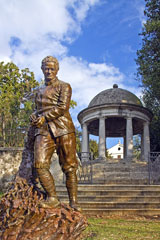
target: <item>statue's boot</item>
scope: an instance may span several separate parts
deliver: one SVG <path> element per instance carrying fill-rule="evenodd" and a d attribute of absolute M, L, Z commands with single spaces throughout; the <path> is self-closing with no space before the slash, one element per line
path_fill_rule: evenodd
<path fill-rule="evenodd" d="M 46 191 L 47 195 L 47 199 L 40 202 L 40 207 L 47 208 L 56 208 L 60 206 L 60 202 L 56 194 L 56 191 L 53 177 L 48 169 L 45 169 L 37 168 L 37 171 L 40 182 L 45 191 Z"/>
<path fill-rule="evenodd" d="M 69 203 L 70 207 L 77 211 L 81 211 L 80 212 L 83 210 L 79 207 L 77 199 L 77 179 L 76 170 L 74 169 L 68 169 L 71 171 L 66 172 L 66 186 L 68 193 L 69 199 Z"/>

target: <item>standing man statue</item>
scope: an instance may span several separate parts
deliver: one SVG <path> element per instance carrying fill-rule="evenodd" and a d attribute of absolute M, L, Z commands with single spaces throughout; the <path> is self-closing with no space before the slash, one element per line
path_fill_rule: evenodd
<path fill-rule="evenodd" d="M 49 170 L 51 162 L 51 158 L 53 153 L 56 149 L 59 156 L 59 162 L 62 169 L 66 176 L 66 185 L 68 193 L 69 199 L 69 205 L 74 209 L 78 210 L 77 201 L 77 177 L 76 172 L 78 165 L 76 157 L 76 145 L 75 128 L 72 121 L 69 111 L 72 90 L 69 84 L 59 80 L 56 75 L 59 69 L 59 64 L 56 58 L 48 56 L 42 60 L 42 64 L 41 68 L 43 72 L 45 79 L 45 85 L 40 88 L 36 95 L 35 102 L 36 106 L 36 110 L 30 117 L 31 124 L 35 126 L 35 132 L 34 155 L 35 166 L 40 182 L 44 189 L 47 194 L 47 199 L 42 201 L 40 205 L 45 208 L 54 208 L 59 207 L 60 203 L 57 197 L 55 187 L 54 180 Z"/>

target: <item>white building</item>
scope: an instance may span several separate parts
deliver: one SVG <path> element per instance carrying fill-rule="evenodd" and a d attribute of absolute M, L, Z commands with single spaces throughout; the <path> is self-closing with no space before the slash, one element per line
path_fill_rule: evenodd
<path fill-rule="evenodd" d="M 123 159 L 123 154 L 124 156 L 123 151 L 123 144 L 120 143 L 120 140 L 117 145 L 116 143 L 116 145 L 112 147 L 107 150 L 110 155 L 115 159 Z"/>

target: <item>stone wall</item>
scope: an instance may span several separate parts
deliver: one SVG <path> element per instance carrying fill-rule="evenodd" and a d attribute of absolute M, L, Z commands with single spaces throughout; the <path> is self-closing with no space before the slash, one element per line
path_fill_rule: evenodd
<path fill-rule="evenodd" d="M 0 148 L 0 192 L 4 192 L 8 189 L 9 185 L 9 183 L 13 181 L 18 170 L 22 159 L 23 148 Z M 56 185 L 57 184 L 61 184 L 63 181 L 63 174 L 60 167 L 58 162 L 58 158 L 56 154 L 54 154 L 52 158 L 52 162 L 50 170 L 54 177 Z"/>
<path fill-rule="evenodd" d="M 19 167 L 22 157 L 23 148 L 0 148 L 0 191 L 6 191 L 7 187 L 8 189 L 9 182 L 13 181 L 14 178 L 19 168 Z"/>

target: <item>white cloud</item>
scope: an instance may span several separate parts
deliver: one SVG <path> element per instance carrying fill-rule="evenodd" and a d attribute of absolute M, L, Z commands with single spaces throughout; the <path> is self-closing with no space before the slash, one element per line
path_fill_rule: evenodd
<path fill-rule="evenodd" d="M 101 91 L 108 88 L 112 88 L 112 87 L 114 83 L 121 84 L 124 79 L 124 75 L 119 71 L 119 69 L 111 65 L 108 65 L 105 63 L 98 64 L 94 63 L 89 63 L 80 59 L 78 59 L 74 57 L 64 57 L 60 63 L 60 67 L 59 78 L 65 81 L 70 83 L 73 89 L 73 99 L 77 101 L 78 105 L 79 108 L 86 107 L 95 95 L 99 93 Z"/>
<path fill-rule="evenodd" d="M 1 50 L 0 55 L 0 59 L 11 58 L 14 62 L 22 67 L 27 66 L 34 66 L 33 60 L 37 62 L 41 60 L 38 58 L 47 54 L 54 55 L 59 57 L 67 53 L 67 49 L 64 45 L 64 42 L 69 41 L 73 41 L 76 35 L 80 33 L 81 29 L 81 23 L 85 18 L 89 9 L 101 0 L 54 0 L 22 0 L 8 0 L 6 1 L 0 0 L 1 11 L 0 20 L 0 48 Z M 10 45 L 11 37 L 19 38 L 21 44 L 15 47 Z"/>
<path fill-rule="evenodd" d="M 12 58 L 13 62 L 14 62 L 20 66 L 21 68 L 25 67 L 29 67 L 30 70 L 34 71 L 36 78 L 39 79 L 42 75 L 40 70 L 41 64 L 41 60 L 48 55 L 61 56 L 67 52 L 67 48 L 61 44 L 60 43 L 59 41 L 47 41 L 47 39 L 43 38 L 36 40 L 38 41 L 32 41 L 30 44 L 30 45 L 27 43 L 22 44 L 15 52 Z"/>
<path fill-rule="evenodd" d="M 122 51 L 129 53 L 136 53 L 136 50 L 134 49 L 133 48 L 131 45 L 126 44 L 121 47 Z"/>
<path fill-rule="evenodd" d="M 82 21 L 86 16 L 86 14 L 90 7 L 94 5 L 100 1 L 98 0 L 83 0 L 79 1 L 73 1 L 73 4 L 72 5 L 75 11 L 76 18 L 80 21 Z"/>
<path fill-rule="evenodd" d="M 134 10 L 135 8 L 136 12 L 135 11 L 133 15 L 133 12 L 128 15 L 128 16 L 123 18 L 120 23 L 128 23 L 128 26 L 131 27 L 133 22 L 138 19 L 140 22 L 142 26 L 143 26 L 146 21 L 144 14 L 145 5 L 145 1 L 143 0 L 133 0 L 135 1 L 130 1 L 130 3 L 132 6 Z"/>
<path fill-rule="evenodd" d="M 125 75 L 117 68 L 112 65 L 109 65 L 105 63 L 89 63 L 81 59 L 71 56 L 73 57 L 64 57 L 60 62 L 60 70 L 58 74 L 59 79 L 64 81 L 70 83 L 72 88 L 72 97 L 77 103 L 77 107 L 73 110 L 71 110 L 71 114 L 73 119 L 76 126 L 80 126 L 77 119 L 77 114 L 82 110 L 87 107 L 90 102 L 97 94 L 106 89 L 112 88 L 114 83 L 118 84 L 119 88 L 125 89 L 131 92 L 140 97 L 141 93 L 141 89 L 133 86 L 126 87 L 126 83 L 129 81 Z"/>
<path fill-rule="evenodd" d="M 37 37 L 46 33 L 51 33 L 55 38 L 61 39 L 70 29 L 72 26 L 74 29 L 76 22 L 72 18 L 67 10 L 67 1 L 63 0 L 59 1 L 59 0 L 50 1 L 52 0 L 33 0 L 35 1 L 27 0 L 22 0 L 24 1 L 19 0 L 13 1 L 14 0 L 9 0 L 5 3 L 1 0 L 1 21 L 2 28 L 4 24 L 8 27 L 6 32 L 12 35 L 15 35 L 22 39 L 26 41 L 37 38 Z"/>
<path fill-rule="evenodd" d="M 91 7 L 100 2 L 100 0 L 33 0 L 8 0 L 6 1 L 0 0 L 1 11 L 0 18 L 0 61 L 7 61 L 11 60 L 21 68 L 27 67 L 35 73 L 37 79 L 42 77 L 41 68 L 40 70 L 41 60 L 48 55 L 53 55 L 60 59 L 60 67 L 59 78 L 71 84 L 73 91 L 73 99 L 78 102 L 78 107 L 73 112 L 75 122 L 77 113 L 85 107 L 87 107 L 92 98 L 101 91 L 112 87 L 115 82 L 122 88 L 125 88 L 123 84 L 125 77 L 120 71 L 120 70 L 112 65 L 109 65 L 105 63 L 89 63 L 73 56 L 67 58 L 67 53 L 68 49 L 65 43 L 70 43 L 81 33 L 81 25 Z"/>

